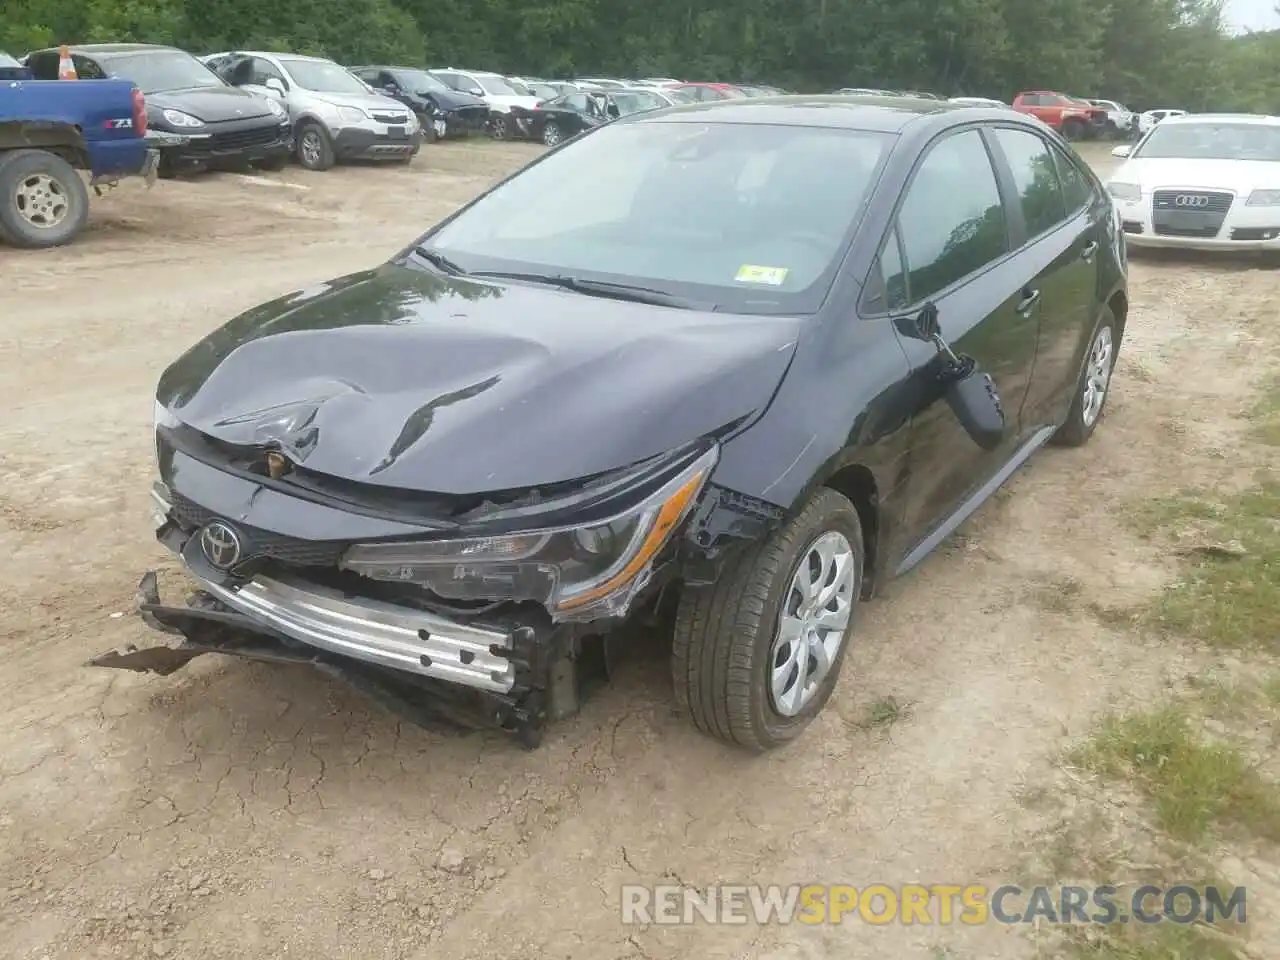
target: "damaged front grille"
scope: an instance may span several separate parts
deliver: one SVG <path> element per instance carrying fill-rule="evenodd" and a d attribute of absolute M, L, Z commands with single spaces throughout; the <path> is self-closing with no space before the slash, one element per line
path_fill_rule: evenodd
<path fill-rule="evenodd" d="M 314 541 L 291 537 L 237 523 L 236 528 L 242 538 L 244 562 L 267 559 L 291 566 L 308 567 L 336 567 L 347 544 L 339 541 Z M 171 507 L 173 519 L 186 531 L 195 531 L 220 517 L 179 494 L 173 493 Z"/>

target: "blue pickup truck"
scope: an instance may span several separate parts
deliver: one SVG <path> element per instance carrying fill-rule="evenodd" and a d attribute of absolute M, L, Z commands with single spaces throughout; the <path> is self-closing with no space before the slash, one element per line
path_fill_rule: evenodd
<path fill-rule="evenodd" d="M 67 244 L 79 234 L 87 221 L 89 196 L 82 170 L 88 174 L 88 185 L 98 190 L 125 177 L 143 176 L 154 182 L 159 153 L 147 139 L 144 97 L 130 81 L 110 79 L 92 80 L 35 81 L 20 62 L 0 51 L 0 242 L 31 249 Z"/>

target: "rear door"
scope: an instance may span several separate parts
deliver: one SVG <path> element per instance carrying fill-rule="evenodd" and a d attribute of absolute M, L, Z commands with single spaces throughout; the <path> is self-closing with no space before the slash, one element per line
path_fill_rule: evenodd
<path fill-rule="evenodd" d="M 1020 128 L 996 127 L 990 131 L 998 168 L 1016 199 L 1010 210 L 1014 238 L 1023 248 L 1021 257 L 1034 277 L 1030 286 L 1040 299 L 1036 362 L 1020 418 L 1031 430 L 1063 421 L 1079 369 L 1079 350 L 1096 320 L 1099 253 L 1105 242 L 1105 203 L 1100 203 L 1089 181 L 1066 154 L 1037 133 Z"/>
<path fill-rule="evenodd" d="M 972 441 L 946 402 L 938 380 L 942 361 L 935 346 L 904 337 L 900 339 L 912 368 L 913 394 L 918 398 L 911 428 L 910 485 L 904 501 L 903 531 L 911 542 L 919 542 L 946 522 L 968 495 L 993 476 L 1020 446 L 1026 433 L 1018 418 L 1034 366 L 1039 308 L 1028 287 L 1026 268 L 1015 250 L 999 181 L 983 133 L 976 127 L 950 133 L 933 142 L 919 161 L 899 205 L 895 226 L 881 250 L 878 278 L 867 289 L 883 293 L 882 311 L 893 317 L 912 317 L 928 302 L 937 305 L 942 335 L 957 352 L 972 356 L 995 381 L 1009 420 L 1006 437 L 1000 448 L 985 452 Z"/>

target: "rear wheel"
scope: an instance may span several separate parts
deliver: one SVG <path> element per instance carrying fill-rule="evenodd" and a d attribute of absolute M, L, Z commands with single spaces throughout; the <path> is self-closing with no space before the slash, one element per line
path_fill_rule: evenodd
<path fill-rule="evenodd" d="M 1117 355 L 1118 333 L 1115 316 L 1110 307 L 1104 307 L 1103 314 L 1094 330 L 1067 418 L 1052 439 L 1054 443 L 1064 446 L 1081 446 L 1087 442 L 1101 418 L 1111 383 Z"/>
<path fill-rule="evenodd" d="M 20 150 L 0 155 L 0 238 L 15 246 L 26 248 L 46 248 L 68 243 L 80 233 L 87 222 L 89 201 L 87 189 L 78 172 L 65 160 L 55 154 L 40 150 Z"/>
<path fill-rule="evenodd" d="M 490 134 L 494 139 L 503 140 L 512 139 L 513 133 L 511 119 L 505 115 L 499 115 L 492 118 L 490 122 Z"/>
<path fill-rule="evenodd" d="M 795 518 L 764 541 L 731 560 L 714 587 L 686 590 L 681 598 L 673 642 L 672 669 L 676 699 L 699 729 L 725 741 L 761 751 L 795 740 L 824 707 L 836 684 L 861 593 L 865 558 L 860 520 L 853 503 L 832 489 L 820 489 Z"/>

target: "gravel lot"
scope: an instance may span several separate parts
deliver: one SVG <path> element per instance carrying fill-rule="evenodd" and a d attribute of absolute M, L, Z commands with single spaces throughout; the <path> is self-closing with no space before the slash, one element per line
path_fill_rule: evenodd
<path fill-rule="evenodd" d="M 618 916 L 621 883 L 1004 882 L 1035 843 L 1036 819 L 1016 798 L 1054 775 L 1048 758 L 1107 705 L 1157 693 L 1188 664 L 1090 618 L 1089 604 L 1141 599 L 1160 587 L 1173 567 L 1116 522 L 1126 497 L 1174 491 L 1231 459 L 1235 414 L 1247 400 L 1257 318 L 1273 314 L 1274 274 L 1252 263 L 1193 258 L 1140 259 L 1132 269 L 1133 310 L 1106 421 L 1086 449 L 1042 453 L 950 543 L 868 609 L 831 707 L 794 748 L 749 759 L 697 734 L 675 712 L 659 643 L 533 753 L 495 735 L 444 736 L 405 725 L 310 671 L 208 658 L 169 680 L 89 669 L 85 659 L 110 647 L 155 640 L 130 611 L 140 572 L 158 565 L 171 592 L 179 573 L 149 535 L 152 387 L 164 366 L 195 339 L 256 302 L 379 262 L 426 226 L 539 150 L 521 144 L 459 143 L 427 148 L 410 167 L 215 177 L 122 188 L 94 204 L 88 234 L 76 246 L 35 255 L 0 248 L 0 478 L 0 650 L 0 953 L 12 958 L 156 957 L 555 958 L 834 958 L 1033 957 L 1025 935 L 991 927 L 625 927 Z M 890 696 L 906 708 L 897 723 L 866 729 L 867 706 Z M 1045 603 L 1067 576 L 1080 592 Z"/>

